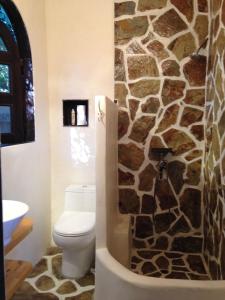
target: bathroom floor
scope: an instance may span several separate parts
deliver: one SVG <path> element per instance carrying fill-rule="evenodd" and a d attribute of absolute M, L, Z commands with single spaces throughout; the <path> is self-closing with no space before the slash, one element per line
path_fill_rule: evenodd
<path fill-rule="evenodd" d="M 154 277 L 177 279 L 202 280 L 210 280 L 210 278 L 203 255 L 199 254 L 187 254 L 176 252 L 165 252 L 154 250 L 133 249 L 131 259 L 131 268 L 133 272 L 144 275 Z"/>
<path fill-rule="evenodd" d="M 62 253 L 60 249 L 56 247 L 52 247 L 48 249 L 46 254 L 33 269 L 32 273 L 26 279 L 11 300 L 92 300 L 93 298 L 95 280 L 94 275 L 94 271 L 92 270 L 82 278 L 78 280 L 66 279 L 62 276 L 61 271 Z"/>

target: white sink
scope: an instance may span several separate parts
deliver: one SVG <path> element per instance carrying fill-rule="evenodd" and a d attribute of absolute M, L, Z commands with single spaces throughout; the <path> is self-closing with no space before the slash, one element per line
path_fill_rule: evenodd
<path fill-rule="evenodd" d="M 13 232 L 16 228 L 17 226 L 28 211 L 30 207 L 26 204 L 22 202 L 11 200 L 4 200 L 2 201 L 3 205 L 3 230 L 4 242 L 4 246 L 8 245 L 11 240 L 11 236 Z"/>

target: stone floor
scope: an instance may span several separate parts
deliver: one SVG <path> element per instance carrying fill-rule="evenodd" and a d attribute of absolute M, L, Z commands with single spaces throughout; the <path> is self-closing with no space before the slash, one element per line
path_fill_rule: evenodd
<path fill-rule="evenodd" d="M 92 300 L 93 298 L 95 280 L 94 275 L 94 271 L 92 270 L 81 279 L 77 280 L 71 279 L 67 279 L 62 276 L 61 271 L 62 254 L 60 248 L 52 247 L 48 249 L 46 254 L 33 269 L 32 273 L 26 279 L 11 300 Z"/>
<path fill-rule="evenodd" d="M 198 254 L 187 254 L 176 252 L 166 252 L 142 249 L 133 249 L 131 259 L 131 270 L 138 274 L 154 277 L 177 279 L 202 280 L 210 280 L 210 278 L 206 265 L 205 261 L 202 255 Z"/>

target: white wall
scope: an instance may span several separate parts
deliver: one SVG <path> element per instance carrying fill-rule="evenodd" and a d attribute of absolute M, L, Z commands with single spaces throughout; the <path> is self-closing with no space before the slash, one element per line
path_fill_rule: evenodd
<path fill-rule="evenodd" d="M 46 0 L 46 7 L 48 58 L 50 114 L 51 150 L 51 184 L 52 222 L 54 223 L 63 209 L 64 190 L 67 185 L 73 183 L 95 183 L 95 171 L 94 167 L 95 159 L 94 100 L 95 95 L 103 94 L 113 99 L 113 66 L 114 62 L 113 35 L 113 1 L 97 0 Z M 67 128 L 62 126 L 62 99 L 89 99 L 90 107 L 90 127 L 81 129 L 75 128 Z"/>
<path fill-rule="evenodd" d="M 30 206 L 29 216 L 33 218 L 34 226 L 32 233 L 11 253 L 9 257 L 30 260 L 34 263 L 38 261 L 45 251 L 50 239 L 50 169 L 49 146 L 49 119 L 48 115 L 49 111 L 48 105 L 47 82 L 47 68 L 45 11 L 44 0 L 15 0 L 14 2 L 17 6 L 22 16 L 26 26 L 30 40 L 33 59 L 33 69 L 35 92 L 35 105 L 36 111 L 35 115 L 36 131 L 36 141 L 32 143 L 4 148 L 2 151 L 2 171 L 3 197 L 6 199 L 11 199 L 23 201 Z"/>

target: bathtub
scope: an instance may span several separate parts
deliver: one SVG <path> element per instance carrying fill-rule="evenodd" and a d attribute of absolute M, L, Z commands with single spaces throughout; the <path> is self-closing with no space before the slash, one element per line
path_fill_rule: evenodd
<path fill-rule="evenodd" d="M 129 270 L 114 259 L 109 252 L 107 248 L 99 248 L 96 252 L 96 284 L 94 300 L 174 300 L 178 299 L 185 300 L 225 300 L 225 281 L 213 281 L 179 280 L 173 279 L 153 278 L 136 274 Z"/>
<path fill-rule="evenodd" d="M 118 157 L 117 142 L 117 106 L 111 101 L 102 95 L 96 98 L 96 192 L 96 284 L 94 300 L 198 300 L 225 300 L 225 281 L 209 281 L 183 280 L 156 278 L 138 275 L 129 270 L 130 236 L 130 223 L 129 216 L 119 214 L 118 207 L 118 178 L 117 161 Z"/>

